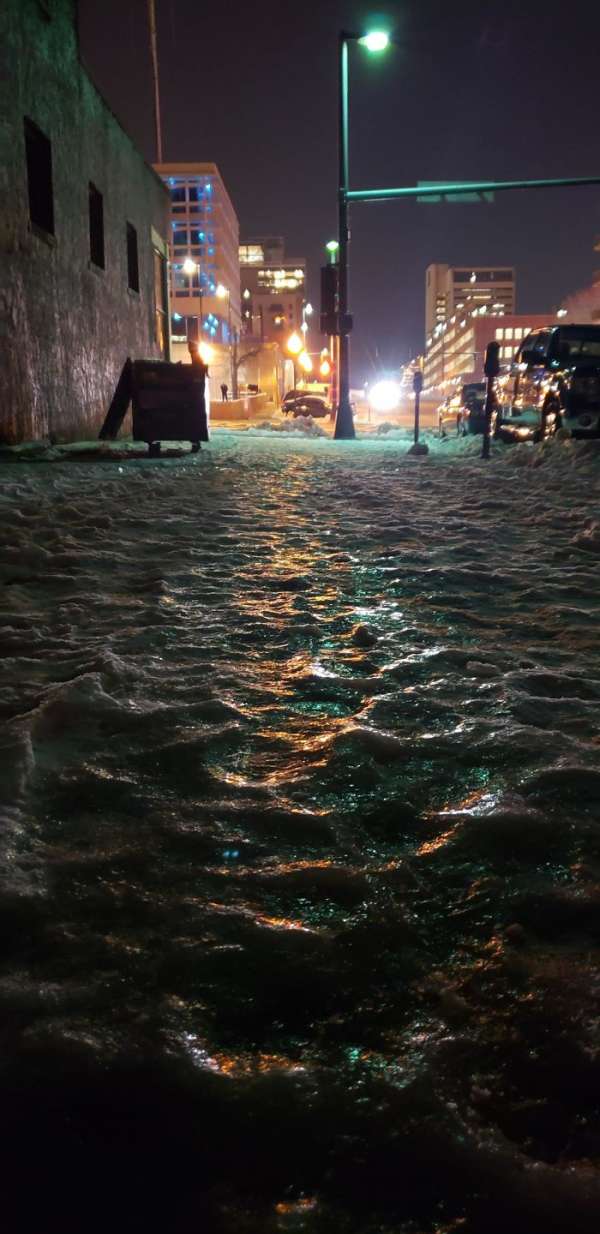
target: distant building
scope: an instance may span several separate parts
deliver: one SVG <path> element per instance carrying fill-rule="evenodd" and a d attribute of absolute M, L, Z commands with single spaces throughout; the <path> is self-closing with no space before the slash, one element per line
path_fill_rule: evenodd
<path fill-rule="evenodd" d="M 485 305 L 487 311 L 501 310 L 511 315 L 516 310 L 516 293 L 515 270 L 511 267 L 451 267 L 445 264 L 435 263 L 428 266 L 426 273 L 426 310 L 425 329 L 426 339 L 431 338 L 436 327 L 448 321 L 458 312 L 467 312 Z"/>
<path fill-rule="evenodd" d="M 424 373 L 425 390 L 435 390 L 445 395 L 462 384 L 484 380 L 483 366 L 486 348 L 490 341 L 495 340 L 500 344 L 500 366 L 508 366 L 525 337 L 532 331 L 556 323 L 555 314 L 504 315 L 482 314 L 477 310 L 464 316 L 457 314 L 446 324 L 437 327 L 425 354 Z"/>
<path fill-rule="evenodd" d="M 4 193 L 0 213 L 0 237 L 2 328 L 0 335 L 0 441 L 11 444 L 33 439 L 70 440 L 98 434 L 126 357 L 169 357 L 166 274 L 168 199 L 161 181 L 146 163 L 92 83 L 79 59 L 75 0 L 4 0 L 0 15 L 3 72 L 0 81 L 0 161 Z"/>
<path fill-rule="evenodd" d="M 174 344 L 198 338 L 198 322 L 202 322 L 201 336 L 204 341 L 229 347 L 239 333 L 241 321 L 240 309 L 239 228 L 237 216 L 218 168 L 214 163 L 164 163 L 153 165 L 169 189 L 171 214 L 169 241 L 170 275 L 171 334 Z M 226 294 L 219 298 L 217 288 L 224 289 Z"/>
<path fill-rule="evenodd" d="M 306 303 L 306 262 L 304 258 L 292 258 L 285 255 L 284 240 L 280 237 L 263 237 L 245 240 L 240 244 L 239 253 L 242 294 L 243 333 L 267 343 L 278 342 L 283 344 L 290 333 L 301 328 L 303 317 L 303 308 Z"/>
<path fill-rule="evenodd" d="M 559 316 L 568 322 L 576 322 L 582 324 L 592 324 L 600 322 L 600 271 L 596 270 L 591 284 L 569 295 L 563 302 Z M 600 237 L 597 237 L 594 244 L 594 250 L 600 253 Z"/>

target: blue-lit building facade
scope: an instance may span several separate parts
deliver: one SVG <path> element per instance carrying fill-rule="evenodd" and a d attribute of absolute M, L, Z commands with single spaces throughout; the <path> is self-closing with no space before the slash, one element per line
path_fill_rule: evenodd
<path fill-rule="evenodd" d="M 155 163 L 155 169 L 169 188 L 171 215 L 169 233 L 169 285 L 171 320 L 171 339 L 177 354 L 177 345 L 199 337 L 207 343 L 229 346 L 240 331 L 240 283 L 238 219 L 217 166 L 213 163 Z"/>

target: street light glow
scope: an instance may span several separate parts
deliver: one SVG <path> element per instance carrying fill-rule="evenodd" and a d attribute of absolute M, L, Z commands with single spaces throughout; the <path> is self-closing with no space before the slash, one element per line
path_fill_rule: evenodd
<path fill-rule="evenodd" d="M 219 283 L 216 288 L 216 295 L 219 299 L 223 299 L 227 297 L 228 293 L 227 288 L 223 284 Z"/>
<path fill-rule="evenodd" d="M 298 356 L 298 361 L 304 372 L 308 374 L 312 372 L 313 364 L 311 357 L 304 349 Z"/>
<path fill-rule="evenodd" d="M 313 311 L 313 307 L 311 303 L 307 303 L 304 308 L 305 315 L 309 316 L 312 315 Z"/>
<path fill-rule="evenodd" d="M 326 250 L 330 253 L 334 253 L 338 251 L 339 247 L 339 242 L 335 240 L 330 240 L 325 246 Z"/>
<path fill-rule="evenodd" d="M 287 350 L 293 355 L 297 356 L 304 349 L 304 342 L 297 332 L 295 332 L 287 339 Z"/>
<path fill-rule="evenodd" d="M 369 392 L 369 403 L 374 411 L 385 413 L 393 411 L 398 407 L 400 400 L 400 387 L 397 382 L 390 380 L 381 380 L 375 384 Z"/>
<path fill-rule="evenodd" d="M 209 344 L 202 342 L 198 349 L 200 357 L 205 365 L 209 365 L 214 357 L 214 349 Z"/>
<path fill-rule="evenodd" d="M 199 267 L 195 261 L 190 257 L 186 257 L 183 263 L 183 272 L 187 275 L 194 275 L 197 271 Z"/>
<path fill-rule="evenodd" d="M 370 53 L 378 53 L 384 51 L 388 46 L 390 41 L 388 33 L 381 31 L 372 31 L 359 39 L 359 43 L 367 48 Z"/>

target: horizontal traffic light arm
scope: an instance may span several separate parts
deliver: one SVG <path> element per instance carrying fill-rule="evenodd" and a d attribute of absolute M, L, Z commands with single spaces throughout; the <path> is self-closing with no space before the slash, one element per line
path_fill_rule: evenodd
<path fill-rule="evenodd" d="M 411 186 L 392 188 L 353 190 L 341 190 L 348 202 L 387 200 L 409 197 L 448 196 L 470 192 L 495 192 L 505 190 L 587 186 L 600 184 L 600 175 L 595 176 L 528 180 L 470 182 Z"/>

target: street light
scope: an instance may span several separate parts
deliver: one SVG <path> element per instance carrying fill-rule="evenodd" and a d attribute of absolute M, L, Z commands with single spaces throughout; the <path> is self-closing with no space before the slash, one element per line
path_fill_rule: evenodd
<path fill-rule="evenodd" d="M 227 299 L 228 311 L 228 340 L 230 364 L 230 379 L 233 398 L 237 397 L 237 371 L 234 373 L 234 367 L 232 347 L 232 329 L 231 306 L 231 297 L 230 290 L 221 283 L 216 286 L 216 297 L 221 300 Z"/>
<path fill-rule="evenodd" d="M 212 361 L 214 357 L 214 349 L 209 344 L 202 342 L 199 347 L 199 354 L 204 364 L 208 366 Z"/>
<path fill-rule="evenodd" d="M 381 31 L 371 31 L 364 34 L 340 31 L 338 43 L 339 84 L 339 162 L 338 195 L 338 301 L 339 373 L 338 402 L 334 435 L 336 439 L 351 439 L 355 437 L 352 409 L 350 402 L 349 333 L 351 322 L 348 317 L 348 255 L 349 235 L 348 222 L 349 164 L 349 96 L 348 63 L 349 41 L 360 42 L 370 53 L 380 53 L 388 47 L 390 40 L 388 34 Z"/>
<path fill-rule="evenodd" d="M 295 330 L 289 337 L 286 343 L 286 349 L 292 358 L 293 372 L 293 388 L 296 389 L 297 379 L 296 359 L 304 349 L 304 343 L 303 339 Z"/>
<path fill-rule="evenodd" d="M 203 311 L 201 281 L 201 265 L 188 256 L 184 260 L 182 267 L 183 273 L 192 278 L 197 274 L 198 278 L 198 300 L 199 306 L 198 329 L 197 335 L 198 343 L 201 339 L 202 327 L 202 315 Z"/>
<path fill-rule="evenodd" d="M 358 39 L 359 43 L 364 46 L 372 53 L 377 53 L 385 50 L 388 46 L 390 41 L 388 33 L 381 31 L 373 31 L 363 36 Z"/>
<path fill-rule="evenodd" d="M 306 374 L 310 374 L 313 369 L 313 363 L 309 354 L 306 350 L 302 350 L 298 357 L 298 361 L 301 367 Z"/>

